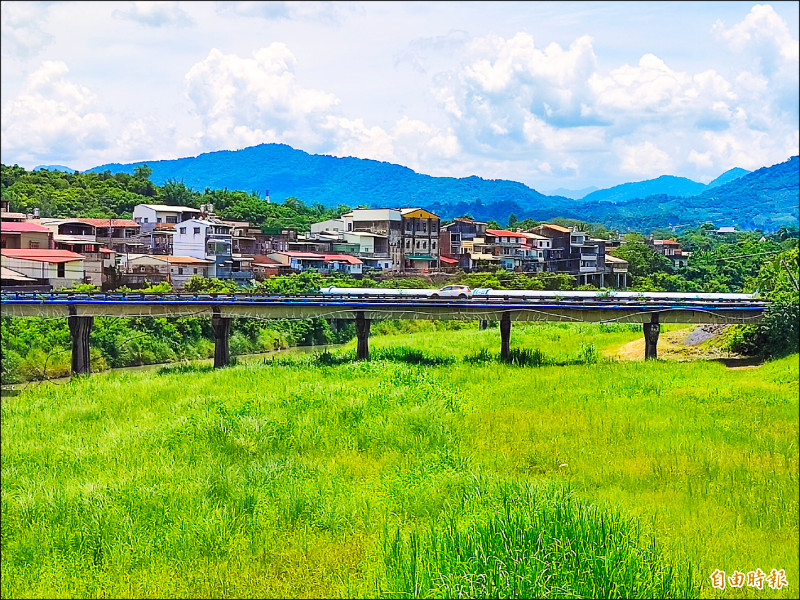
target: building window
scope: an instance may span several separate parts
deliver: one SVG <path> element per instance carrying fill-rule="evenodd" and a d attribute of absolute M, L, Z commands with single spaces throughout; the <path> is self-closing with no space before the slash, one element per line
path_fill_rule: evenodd
<path fill-rule="evenodd" d="M 198 268 L 194 268 L 193 271 L 196 276 L 198 273 Z"/>
<path fill-rule="evenodd" d="M 65 276 L 65 269 L 66 263 L 58 263 L 57 266 L 57 277 L 62 278 L 66 277 Z"/>
<path fill-rule="evenodd" d="M 159 217 L 157 217 L 157 223 L 161 223 L 162 221 L 163 220 Z"/>
<path fill-rule="evenodd" d="M 183 275 L 184 273 L 183 274 L 184 269 L 181 267 L 178 268 L 178 273 L 179 275 Z"/>
<path fill-rule="evenodd" d="M 143 220 L 144 223 L 149 223 L 149 218 L 145 217 Z"/>
<path fill-rule="evenodd" d="M 166 223 L 175 224 L 179 221 L 177 221 L 177 216 L 167 216 L 166 219 Z"/>
<path fill-rule="evenodd" d="M 186 227 L 180 227 L 180 234 L 186 234 Z"/>
<path fill-rule="evenodd" d="M 196 235 L 200 234 L 201 227 L 194 227 L 193 230 L 194 235 Z"/>
<path fill-rule="evenodd" d="M 29 248 L 32 249 L 39 249 L 40 247 L 39 242 L 31 241 L 29 241 Z"/>
<path fill-rule="evenodd" d="M 431 247 L 432 249 L 436 249 L 436 241 L 432 241 L 431 243 Z"/>

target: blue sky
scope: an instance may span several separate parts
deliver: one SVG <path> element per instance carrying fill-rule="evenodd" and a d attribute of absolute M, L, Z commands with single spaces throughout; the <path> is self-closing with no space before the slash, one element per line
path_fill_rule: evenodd
<path fill-rule="evenodd" d="M 430 175 L 516 180 L 542 191 L 564 188 L 604 187 L 670 174 L 707 182 L 732 167 L 754 169 L 781 162 L 798 153 L 798 2 L 178 2 L 36 2 L 2 1 L 2 163 L 29 167 L 57 163 L 81 170 L 107 163 L 176 158 L 270 142 L 285 143 L 310 153 L 360 157 L 396 163 Z"/>

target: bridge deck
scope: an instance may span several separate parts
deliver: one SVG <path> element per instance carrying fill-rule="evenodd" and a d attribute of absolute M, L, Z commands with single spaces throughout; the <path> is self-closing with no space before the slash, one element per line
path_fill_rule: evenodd
<path fill-rule="evenodd" d="M 661 323 L 689 323 L 706 324 L 754 323 L 761 319 L 769 303 L 759 301 L 727 298 L 721 294 L 718 299 L 655 298 L 637 297 L 627 298 L 572 296 L 565 292 L 557 297 L 474 297 L 470 299 L 436 299 L 421 297 L 385 295 L 378 297 L 335 295 L 167 294 L 115 293 L 93 294 L 57 293 L 44 294 L 16 293 L 0 295 L 3 316 L 23 317 L 110 316 L 124 317 L 143 316 L 192 316 L 247 317 L 265 319 L 290 319 L 318 317 L 354 320 L 358 314 L 370 320 L 404 319 L 499 320 L 505 312 L 513 321 L 571 321 L 649 323 L 655 313 Z"/>

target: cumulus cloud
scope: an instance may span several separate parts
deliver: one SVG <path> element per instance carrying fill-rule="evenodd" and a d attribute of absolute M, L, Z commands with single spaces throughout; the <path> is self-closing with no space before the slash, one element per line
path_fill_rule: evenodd
<path fill-rule="evenodd" d="M 528 170 L 528 184 L 547 174 L 549 166 L 557 176 L 605 174 L 656 176 L 678 171 L 701 179 L 733 166 L 752 168 L 781 161 L 797 151 L 797 41 L 792 39 L 785 22 L 768 6 L 757 5 L 742 22 L 727 29 L 719 23 L 713 28 L 716 38 L 734 51 L 757 51 L 762 58 L 759 69 L 736 69 L 735 60 L 727 75 L 712 69 L 692 73 L 675 69 L 653 53 L 645 53 L 636 64 L 624 64 L 603 72 L 598 66 L 591 38 L 583 36 L 566 47 L 552 43 L 540 49 L 530 35 L 521 32 L 507 39 L 492 35 L 472 41 L 459 70 L 438 75 L 433 95 L 448 118 L 459 145 L 466 153 L 492 161 L 512 161 Z M 592 162 L 582 159 L 591 154 Z"/>
<path fill-rule="evenodd" d="M 773 73 L 783 61 L 797 64 L 800 52 L 798 41 L 792 38 L 786 23 L 774 10 L 770 5 L 759 5 L 754 6 L 743 21 L 728 28 L 722 21 L 717 21 L 712 30 L 714 35 L 728 45 L 729 48 L 737 52 L 747 52 L 760 58 L 764 70 L 769 73 Z"/>
<path fill-rule="evenodd" d="M 2 54 L 22 58 L 26 58 L 38 54 L 41 49 L 53 41 L 53 36 L 41 28 L 41 23 L 45 20 L 50 7 L 54 3 L 48 2 L 1 2 L 0 7 L 1 17 L 0 35 L 2 39 Z"/>
<path fill-rule="evenodd" d="M 151 27 L 174 26 L 182 27 L 190 25 L 193 21 L 181 7 L 179 2 L 173 1 L 136 1 L 127 3 L 126 7 L 112 11 L 112 16 L 121 19 L 137 22 Z"/>
<path fill-rule="evenodd" d="M 618 151 L 622 171 L 638 176 L 655 177 L 667 174 L 671 174 L 674 168 L 674 162 L 668 154 L 657 147 L 650 141 L 632 146 L 621 145 Z"/>
<path fill-rule="evenodd" d="M 2 149 L 28 157 L 47 156 L 60 156 L 67 160 L 80 156 L 82 152 L 104 148 L 109 145 L 109 124 L 105 115 L 98 110 L 97 97 L 86 87 L 69 81 L 67 64 L 59 61 L 46 61 L 28 77 L 20 94 L 3 107 Z"/>
<path fill-rule="evenodd" d="M 197 135 L 203 150 L 233 149 L 265 143 L 280 142 L 311 152 L 397 162 L 415 167 L 434 157 L 454 157 L 461 147 L 450 130 L 433 127 L 421 121 L 404 117 L 388 130 L 345 115 L 335 94 L 301 85 L 295 74 L 296 58 L 285 44 L 274 43 L 255 51 L 250 59 L 212 49 L 206 59 L 192 66 L 185 78 L 187 94 L 204 128 Z"/>

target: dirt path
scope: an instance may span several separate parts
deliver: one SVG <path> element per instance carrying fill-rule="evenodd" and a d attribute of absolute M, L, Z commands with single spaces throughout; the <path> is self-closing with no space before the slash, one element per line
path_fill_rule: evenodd
<path fill-rule="evenodd" d="M 720 336 L 721 328 L 709 331 L 700 327 L 692 326 L 684 329 L 662 332 L 659 338 L 657 349 L 658 358 L 665 360 L 685 361 L 694 360 L 716 360 L 733 369 L 756 368 L 761 364 L 756 360 L 723 350 L 712 342 Z M 621 361 L 638 360 L 644 360 L 644 337 L 639 338 L 621 346 L 603 349 L 603 356 Z M 711 343 L 697 343 L 697 339 L 706 342 L 711 341 Z"/>

